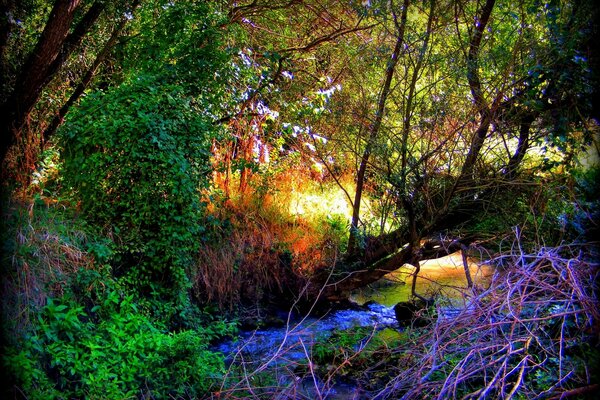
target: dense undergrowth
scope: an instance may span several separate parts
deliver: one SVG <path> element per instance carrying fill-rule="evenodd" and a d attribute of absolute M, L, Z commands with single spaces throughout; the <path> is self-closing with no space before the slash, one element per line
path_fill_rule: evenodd
<path fill-rule="evenodd" d="M 144 185 L 123 187 L 118 191 L 103 193 L 101 178 L 97 187 L 91 184 L 98 176 L 77 175 L 86 195 L 73 195 L 58 174 L 57 154 L 51 153 L 29 192 L 5 202 L 3 221 L 3 304 L 3 336 L 7 339 L 3 354 L 3 366 L 10 380 L 9 397 L 22 398 L 204 398 L 219 387 L 226 373 L 224 355 L 209 348 L 217 339 L 236 333 L 237 320 L 258 325 L 269 318 L 267 306 L 275 302 L 292 302 L 294 294 L 290 290 L 286 297 L 277 297 L 304 275 L 308 276 L 314 267 L 335 258 L 346 227 L 325 208 L 321 214 L 294 215 L 282 207 L 278 195 L 247 195 L 246 199 L 223 199 L 214 191 L 201 229 L 193 236 L 198 254 L 193 255 L 193 264 L 184 264 L 172 255 L 181 250 L 171 238 L 179 228 L 169 229 L 169 222 L 179 226 L 181 220 L 162 220 L 162 231 L 138 223 L 136 232 L 131 230 L 136 218 L 143 218 L 144 208 L 123 213 L 127 206 L 126 196 L 137 197 L 141 192 L 161 203 L 163 189 Z M 185 277 L 177 281 L 157 278 L 153 273 L 159 264 L 185 270 Z M 323 188 L 297 177 L 301 181 L 288 182 L 296 188 L 323 194 Z M 150 237 L 155 239 L 154 253 L 145 253 L 137 247 Z M 98 193 L 107 197 L 104 205 L 95 203 Z M 174 208 L 162 206 L 166 215 L 172 216 Z M 147 290 L 153 283 L 158 291 Z M 156 246 L 156 240 L 163 240 L 165 244 Z M 93 203 L 93 213 L 85 207 Z M 194 218 L 185 223 L 199 223 Z"/>
<path fill-rule="evenodd" d="M 276 177 L 281 192 L 252 190 L 227 198 L 213 188 L 203 222 L 210 240 L 199 239 L 193 267 L 187 266 L 189 289 L 185 308 L 175 295 L 166 297 L 137 290 L 129 275 L 114 270 L 123 267 L 123 244 L 102 225 L 85 217 L 85 212 L 69 196 L 61 197 L 60 181 L 39 183 L 38 194 L 6 202 L 3 235 L 3 328 L 6 341 L 2 365 L 12 380 L 9 396 L 17 398 L 304 398 L 325 397 L 349 382 L 358 398 L 510 398 L 553 398 L 563 394 L 584 397 L 597 388 L 598 332 L 597 247 L 592 243 L 595 232 L 596 189 L 593 169 L 576 180 L 577 200 L 551 215 L 562 224 L 552 223 L 550 212 L 537 220 L 533 211 L 514 236 L 495 236 L 486 243 L 487 250 L 497 248 L 490 262 L 498 268 L 490 287 L 463 291 L 466 309 L 453 319 L 440 318 L 443 299 L 420 318 L 430 321 L 425 327 L 409 327 L 402 331 L 365 328 L 340 331 L 305 350 L 306 358 L 291 362 L 284 349 L 268 360 L 230 359 L 210 346 L 221 338 L 235 334 L 239 321 L 250 327 L 269 322 L 272 303 L 289 306 L 295 299 L 290 287 L 309 277 L 317 266 L 335 262 L 344 246 L 346 227 L 342 212 L 335 214 L 312 203 L 310 213 L 292 212 L 300 201 L 332 201 L 332 182 L 315 182 L 289 174 Z M 480 224 L 503 224 L 496 232 L 506 229 L 507 222 L 490 213 Z M 542 237 L 556 237 L 564 243 L 555 247 L 535 244 Z M 293 192 L 302 193 L 303 198 L 294 198 Z M 134 269 L 145 263 L 125 265 Z"/>
<path fill-rule="evenodd" d="M 196 298 L 215 302 L 225 309 L 231 309 L 243 304 L 248 306 L 279 302 L 286 307 L 293 302 L 294 290 L 317 270 L 325 265 L 333 265 L 343 251 L 347 239 L 348 223 L 347 218 L 348 210 L 342 194 L 333 182 L 313 182 L 300 172 L 292 170 L 269 177 L 269 191 L 264 191 L 252 186 L 245 192 L 227 190 L 233 195 L 226 197 L 222 187 L 213 188 L 208 210 L 210 218 L 222 222 L 214 225 L 211 234 L 214 239 L 201 248 L 196 274 L 193 279 Z M 263 184 L 255 184 L 258 188 Z"/>
<path fill-rule="evenodd" d="M 14 396 L 34 399 L 61 398 L 142 398 L 195 397 L 207 394 L 224 370 L 223 356 L 207 349 L 212 339 L 234 332 L 235 325 L 216 318 L 213 314 L 199 311 L 187 321 L 195 324 L 193 329 L 174 329 L 158 318 L 126 281 L 116 278 L 110 265 L 111 245 L 73 214 L 65 204 L 47 205 L 40 200 L 26 206 L 14 203 L 5 224 L 3 271 L 3 326 L 7 349 L 3 351 L 4 371 L 14 378 Z M 177 307 L 174 303 L 165 302 L 162 307 Z"/>

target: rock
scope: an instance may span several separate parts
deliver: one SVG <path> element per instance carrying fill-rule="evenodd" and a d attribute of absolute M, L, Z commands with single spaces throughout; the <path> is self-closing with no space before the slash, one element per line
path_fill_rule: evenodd
<path fill-rule="evenodd" d="M 415 301 L 400 302 L 394 306 L 394 311 L 396 319 L 401 326 L 407 326 L 411 325 L 414 327 L 422 327 L 428 325 L 431 319 L 423 317 L 426 312 L 428 307 L 432 306 L 432 301 L 426 301 L 417 300 Z"/>

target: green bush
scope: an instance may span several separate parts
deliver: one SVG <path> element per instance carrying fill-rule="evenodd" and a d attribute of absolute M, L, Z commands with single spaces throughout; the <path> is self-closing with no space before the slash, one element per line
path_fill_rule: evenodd
<path fill-rule="evenodd" d="M 193 99 L 186 95 L 180 86 L 168 83 L 160 77 L 142 75 L 115 88 L 87 96 L 72 114 L 61 132 L 62 157 L 64 162 L 63 176 L 66 184 L 72 188 L 80 200 L 82 209 L 88 220 L 105 228 L 107 235 L 113 237 L 117 245 L 113 264 L 116 275 L 125 275 L 125 279 L 147 298 L 158 300 L 154 304 L 169 302 L 185 304 L 189 285 L 186 273 L 191 265 L 197 242 L 203 231 L 202 217 L 203 209 L 198 192 L 207 182 L 209 167 L 209 146 L 216 130 Z"/>
<path fill-rule="evenodd" d="M 16 378 L 16 383 L 29 399 L 68 398 L 129 398 L 143 395 L 153 398 L 191 398 L 205 395 L 220 378 L 224 370 L 223 355 L 207 350 L 210 341 L 221 335 L 230 333 L 230 324 L 216 323 L 207 328 L 169 333 L 161 326 L 154 323 L 139 310 L 132 295 L 124 295 L 117 287 L 109 287 L 90 310 L 67 297 L 57 300 L 49 299 L 47 305 L 38 313 L 38 323 L 31 335 L 24 339 L 20 348 L 11 348 L 5 358 L 6 369 Z"/>
<path fill-rule="evenodd" d="M 145 396 L 152 398 L 201 397 L 211 388 L 224 369 L 222 355 L 208 350 L 209 343 L 220 336 L 232 333 L 234 326 L 198 309 L 190 319 L 196 324 L 193 330 L 182 329 L 170 333 L 166 324 L 153 318 L 142 299 L 131 289 L 114 278 L 111 266 L 107 264 L 111 257 L 113 245 L 80 220 L 76 220 L 69 209 L 34 203 L 28 212 L 14 211 L 6 221 L 7 230 L 2 237 L 7 255 L 3 262 L 7 267 L 3 275 L 6 293 L 3 314 L 10 326 L 3 326 L 8 340 L 2 351 L 2 360 L 9 379 L 27 399 L 94 398 L 127 398 Z M 160 306 L 169 314 L 173 314 L 174 303 L 165 303 Z"/>

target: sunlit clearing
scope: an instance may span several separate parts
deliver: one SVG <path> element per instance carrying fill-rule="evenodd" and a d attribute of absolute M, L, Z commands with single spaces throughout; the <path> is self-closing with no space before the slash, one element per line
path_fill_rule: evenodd
<path fill-rule="evenodd" d="M 289 212 L 292 217 L 300 217 L 306 220 L 312 220 L 338 218 L 346 223 L 350 224 L 352 217 L 352 208 L 350 200 L 346 194 L 335 182 L 321 183 L 307 180 L 292 189 L 289 195 Z M 361 216 L 364 221 L 375 220 L 376 216 L 372 215 L 372 207 L 370 199 L 366 196 L 363 196 L 361 207 Z M 339 180 L 351 196 L 353 194 L 354 183 L 351 177 L 345 177 Z"/>
<path fill-rule="evenodd" d="M 311 193 L 292 191 L 290 198 L 290 206 L 289 213 L 295 216 L 314 215 L 323 215 L 330 216 L 339 215 L 343 216 L 345 220 L 350 221 L 352 213 L 352 209 L 347 199 L 341 191 L 330 187 L 329 190 L 319 193 Z"/>

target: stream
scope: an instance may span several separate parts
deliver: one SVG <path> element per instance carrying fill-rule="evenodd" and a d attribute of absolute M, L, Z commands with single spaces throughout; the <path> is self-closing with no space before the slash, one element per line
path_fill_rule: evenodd
<path fill-rule="evenodd" d="M 249 331 L 241 331 L 237 340 L 224 341 L 216 346 L 215 350 L 224 353 L 228 362 L 252 361 L 252 368 L 271 368 L 310 359 L 312 350 L 314 345 L 325 340 L 336 332 L 358 327 L 372 327 L 375 333 L 383 330 L 396 332 L 400 329 L 394 313 L 394 305 L 410 299 L 413 267 L 404 266 L 376 283 L 353 293 L 350 300 L 358 306 L 350 308 L 334 310 L 322 317 L 304 316 L 289 316 L 285 325 Z M 462 259 L 459 252 L 446 257 L 422 263 L 416 287 L 417 292 L 428 297 L 434 294 L 443 296 L 452 307 L 460 308 L 465 306 L 461 293 L 467 286 Z M 485 285 L 491 277 L 492 269 L 472 263 L 470 269 L 474 284 Z M 352 385 L 339 384 L 330 388 L 328 399 L 340 399 L 352 397 Z M 314 386 L 314 382 L 309 382 L 309 388 Z"/>

